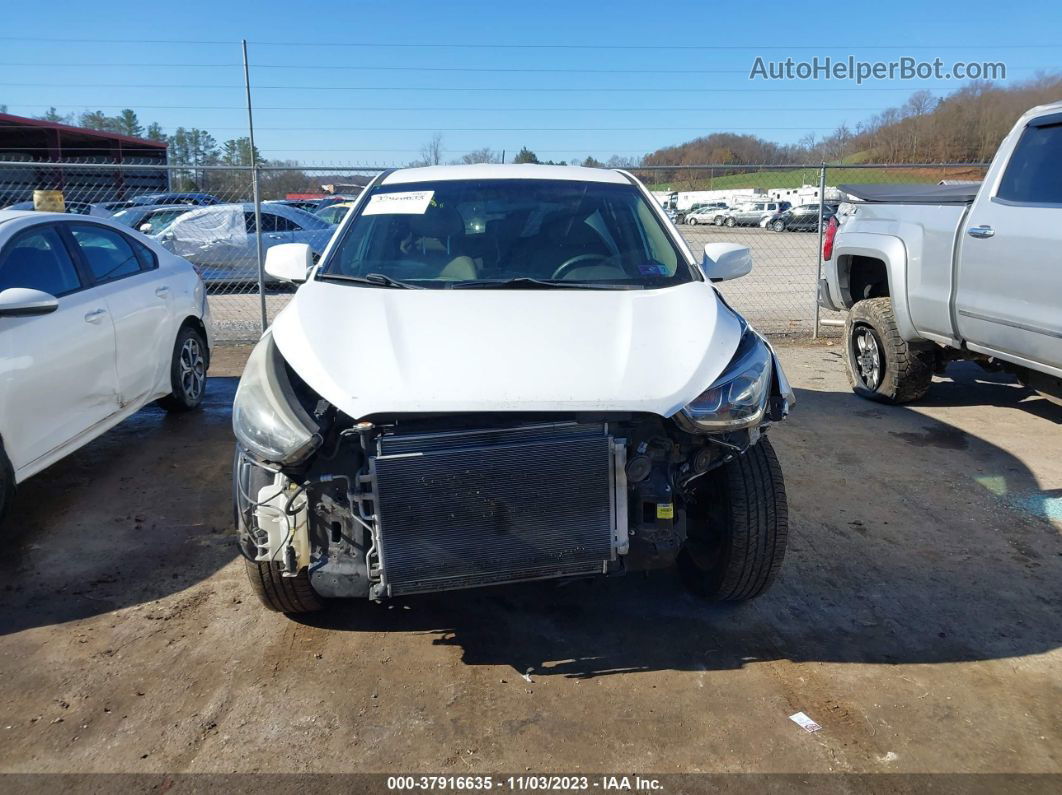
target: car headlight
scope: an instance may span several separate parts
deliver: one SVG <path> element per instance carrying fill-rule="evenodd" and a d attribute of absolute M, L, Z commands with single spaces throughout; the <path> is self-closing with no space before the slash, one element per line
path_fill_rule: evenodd
<path fill-rule="evenodd" d="M 289 465 L 301 462 L 320 445 L 319 427 L 299 403 L 286 372 L 284 360 L 273 340 L 272 334 L 267 332 L 251 352 L 235 396 L 233 411 L 233 428 L 238 441 L 250 455 L 263 461 L 279 464 Z"/>
<path fill-rule="evenodd" d="M 696 432 L 726 431 L 751 427 L 762 420 L 766 411 L 770 389 L 773 365 L 773 354 L 763 339 L 753 331 L 746 330 L 729 365 L 712 385 L 679 411 L 678 419 L 689 430 Z"/>

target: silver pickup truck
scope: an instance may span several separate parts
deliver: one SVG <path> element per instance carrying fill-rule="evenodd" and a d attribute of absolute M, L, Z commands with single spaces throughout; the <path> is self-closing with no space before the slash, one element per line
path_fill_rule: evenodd
<path fill-rule="evenodd" d="M 1036 107 L 1024 114 L 1003 141 L 982 183 L 966 185 L 843 185 L 840 189 L 850 197 L 824 235 L 818 303 L 831 310 L 849 310 L 845 328 L 845 360 L 854 392 L 868 398 L 897 404 L 924 396 L 934 376 L 955 359 L 973 359 L 988 368 L 1012 372 L 1025 384 L 1052 398 L 1062 399 L 1062 102 Z"/>

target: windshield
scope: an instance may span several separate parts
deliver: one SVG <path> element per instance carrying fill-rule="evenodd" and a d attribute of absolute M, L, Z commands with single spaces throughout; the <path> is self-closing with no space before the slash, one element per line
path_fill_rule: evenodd
<path fill-rule="evenodd" d="M 479 287 L 524 280 L 604 287 L 657 288 L 690 281 L 697 278 L 635 185 L 555 180 L 461 180 L 381 186 L 373 190 L 318 275 L 322 278 L 355 278 L 375 275 L 421 287 L 448 287 L 470 282 Z"/>

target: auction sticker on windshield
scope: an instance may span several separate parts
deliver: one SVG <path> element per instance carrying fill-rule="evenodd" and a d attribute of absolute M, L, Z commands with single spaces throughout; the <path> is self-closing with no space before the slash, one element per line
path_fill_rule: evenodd
<path fill-rule="evenodd" d="M 435 191 L 416 191 L 373 194 L 364 210 L 362 215 L 407 214 L 416 214 L 421 215 L 425 213 L 433 198 Z"/>

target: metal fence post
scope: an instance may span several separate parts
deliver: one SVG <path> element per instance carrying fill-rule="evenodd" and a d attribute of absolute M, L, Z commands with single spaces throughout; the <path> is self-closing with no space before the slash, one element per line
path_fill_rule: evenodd
<path fill-rule="evenodd" d="M 254 209 L 257 265 L 258 275 L 258 291 L 260 307 L 260 323 L 262 334 L 267 329 L 268 321 L 265 290 L 264 263 L 262 241 L 261 202 L 259 184 L 259 170 L 256 158 L 251 95 L 247 49 L 247 41 L 242 39 L 242 49 L 248 121 L 249 143 L 249 153 Z"/>
<path fill-rule="evenodd" d="M 825 162 L 821 162 L 819 180 L 818 243 L 815 262 L 813 293 L 814 317 L 812 339 L 818 339 L 820 320 L 820 308 L 818 300 L 818 293 L 821 270 L 821 262 L 824 231 L 823 226 L 825 202 L 826 176 L 827 168 Z"/>

